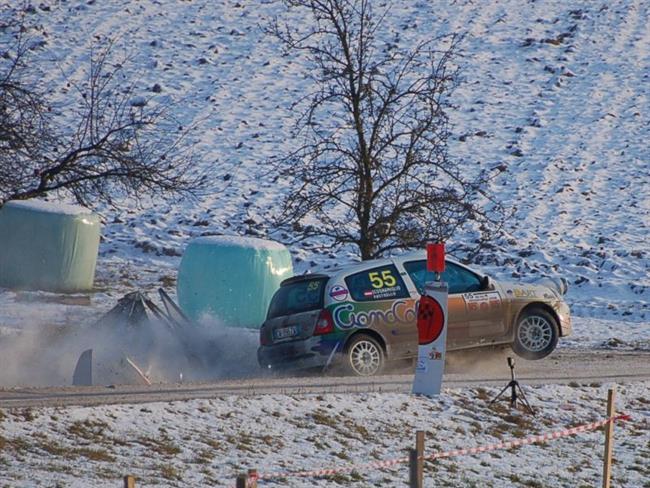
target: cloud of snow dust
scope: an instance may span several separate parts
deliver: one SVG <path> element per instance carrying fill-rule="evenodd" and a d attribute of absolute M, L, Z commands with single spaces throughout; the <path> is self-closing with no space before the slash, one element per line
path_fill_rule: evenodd
<path fill-rule="evenodd" d="M 76 364 L 83 351 L 92 349 L 92 365 L 93 385 L 125 384 L 146 384 L 140 373 L 128 362 L 127 358 L 145 374 L 152 383 L 208 380 L 251 376 L 259 373 L 256 357 L 258 342 L 258 332 L 253 330 L 229 328 L 213 319 L 206 319 L 197 324 L 188 324 L 181 328 L 172 329 L 166 324 L 154 319 L 138 325 L 128 325 L 117 320 L 107 324 L 43 326 L 43 317 L 32 316 L 20 329 L 0 328 L 0 386 L 50 386 L 71 385 Z"/>

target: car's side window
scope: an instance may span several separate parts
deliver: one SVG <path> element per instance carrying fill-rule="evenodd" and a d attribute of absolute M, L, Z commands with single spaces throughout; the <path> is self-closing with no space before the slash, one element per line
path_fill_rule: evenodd
<path fill-rule="evenodd" d="M 356 301 L 369 301 L 384 300 L 402 298 L 408 298 L 409 294 L 404 283 L 395 266 L 391 264 L 363 271 L 346 277 L 345 281 L 352 297 Z"/>
<path fill-rule="evenodd" d="M 473 292 L 481 290 L 481 280 L 479 276 L 464 268 L 450 262 L 446 262 L 445 270 L 442 274 L 442 280 L 448 283 L 450 294 Z M 434 273 L 426 271 L 426 260 L 414 261 L 404 263 L 404 267 L 414 283 L 419 293 L 423 293 L 424 289 L 425 283 L 434 279 Z"/>

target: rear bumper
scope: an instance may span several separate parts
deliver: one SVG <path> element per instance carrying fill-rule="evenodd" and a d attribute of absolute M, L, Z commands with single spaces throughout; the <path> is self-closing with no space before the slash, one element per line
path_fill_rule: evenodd
<path fill-rule="evenodd" d="M 325 335 L 301 340 L 293 341 L 266 346 L 260 346 L 258 349 L 258 362 L 263 369 L 280 370 L 289 370 L 306 369 L 326 366 L 333 350 L 336 346 L 337 342 L 333 340 L 328 340 Z"/>

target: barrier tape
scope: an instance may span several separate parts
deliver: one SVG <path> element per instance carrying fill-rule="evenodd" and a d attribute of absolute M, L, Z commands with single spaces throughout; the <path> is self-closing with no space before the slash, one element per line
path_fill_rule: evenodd
<path fill-rule="evenodd" d="M 590 430 L 595 430 L 612 422 L 631 420 L 629 414 L 620 414 L 609 418 L 591 423 L 519 440 L 509 441 L 471 448 L 434 453 L 421 457 L 425 460 L 430 460 L 482 453 L 502 449 L 507 449 L 570 436 Z M 400 464 L 404 464 L 410 461 L 409 457 L 404 457 L 387 460 L 342 466 L 335 468 L 305 471 L 258 473 L 250 476 L 251 479 L 262 480 L 296 477 L 318 477 L 378 468 L 388 468 Z"/>

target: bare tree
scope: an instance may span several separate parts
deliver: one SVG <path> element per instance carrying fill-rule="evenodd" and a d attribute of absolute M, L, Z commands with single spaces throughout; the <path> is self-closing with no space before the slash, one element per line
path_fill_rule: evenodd
<path fill-rule="evenodd" d="M 377 16 L 373 11 L 370 0 L 284 0 L 289 13 L 299 13 L 310 21 L 296 24 L 275 20 L 268 30 L 290 52 L 304 52 L 311 65 L 308 75 L 315 90 L 295 105 L 304 104 L 293 135 L 302 142 L 296 150 L 274 162 L 296 181 L 285 201 L 278 224 L 291 227 L 299 239 L 324 236 L 332 247 L 351 244 L 358 247 L 362 259 L 375 258 L 395 248 L 420 247 L 430 240 L 448 239 L 462 226 L 473 225 L 483 233 L 497 229 L 503 217 L 501 206 L 485 191 L 488 184 L 504 167 L 483 170 L 471 177 L 460 162 L 450 157 L 446 148 L 450 130 L 447 112 L 450 94 L 459 82 L 458 68 L 453 63 L 463 36 L 453 34 L 427 39 L 407 50 L 391 43 L 382 43 L 380 38 L 390 7 Z"/>
<path fill-rule="evenodd" d="M 36 46 L 24 33 L 26 29 L 22 23 L 5 24 L 0 58 L 0 206 L 8 200 L 33 198 L 56 192 L 70 193 L 81 205 L 89 206 L 98 200 L 113 204 L 123 195 L 138 198 L 147 195 L 174 197 L 199 190 L 206 177 L 198 172 L 190 145 L 186 141 L 191 128 L 181 126 L 174 118 L 171 103 L 159 103 L 152 97 L 138 96 L 137 83 L 126 74 L 127 56 L 116 58 L 113 40 L 107 39 L 91 52 L 85 79 L 78 83 L 69 81 L 70 88 L 64 102 L 57 105 L 38 79 L 44 69 L 33 67 L 31 55 Z"/>

